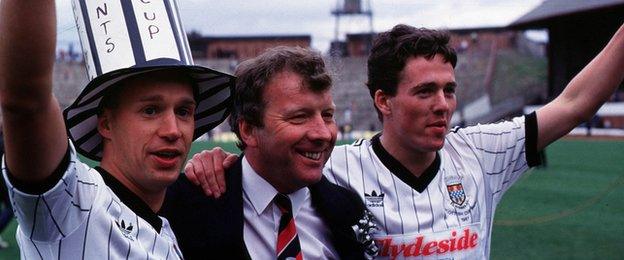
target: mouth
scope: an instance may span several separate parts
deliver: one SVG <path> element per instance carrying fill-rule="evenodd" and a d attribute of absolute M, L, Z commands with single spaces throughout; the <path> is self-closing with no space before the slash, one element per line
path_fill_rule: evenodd
<path fill-rule="evenodd" d="M 151 153 L 154 157 L 156 164 L 159 168 L 169 168 L 177 166 L 183 153 L 178 150 L 174 149 L 161 149 L 163 150 L 158 150 Z"/>
<path fill-rule="evenodd" d="M 448 128 L 446 121 L 437 121 L 433 123 L 426 126 L 430 129 L 437 135 L 441 135 L 446 133 Z"/>
<path fill-rule="evenodd" d="M 300 154 L 301 154 L 305 157 L 312 160 L 319 160 L 321 158 L 322 152 L 300 152 Z"/>
<path fill-rule="evenodd" d="M 170 159 L 173 158 L 180 156 L 182 154 L 178 151 L 156 151 L 158 152 L 154 152 L 153 154 L 159 157 Z"/>
<path fill-rule="evenodd" d="M 437 121 L 433 123 L 428 125 L 428 127 L 442 128 L 446 128 L 447 126 L 447 125 L 446 121 Z"/>

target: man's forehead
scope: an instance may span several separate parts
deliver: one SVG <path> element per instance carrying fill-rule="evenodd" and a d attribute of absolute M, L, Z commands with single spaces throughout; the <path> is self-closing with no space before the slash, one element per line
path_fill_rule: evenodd
<path fill-rule="evenodd" d="M 158 81 L 147 80 L 143 81 L 138 81 L 128 82 L 121 87 L 119 94 L 119 98 L 123 100 L 125 96 L 128 100 L 146 101 L 162 101 L 173 98 L 180 99 L 186 99 L 194 102 L 194 94 L 193 87 L 190 82 L 178 81 Z"/>
<path fill-rule="evenodd" d="M 140 95 L 137 100 L 143 102 L 162 102 L 166 101 L 169 96 L 166 95 L 161 93 L 153 93 L 149 92 L 151 93 L 145 93 L 144 95 Z M 195 103 L 195 101 L 192 95 L 180 95 L 178 96 L 177 96 L 180 102 L 191 103 Z"/>
<path fill-rule="evenodd" d="M 425 82 L 430 81 L 434 81 L 440 77 L 438 76 L 443 76 L 449 79 L 449 81 L 455 81 L 455 72 L 453 67 L 451 63 L 444 60 L 443 56 L 437 55 L 429 59 L 421 56 L 408 59 L 403 69 L 400 74 L 400 79 L 406 79 L 417 80 Z"/>

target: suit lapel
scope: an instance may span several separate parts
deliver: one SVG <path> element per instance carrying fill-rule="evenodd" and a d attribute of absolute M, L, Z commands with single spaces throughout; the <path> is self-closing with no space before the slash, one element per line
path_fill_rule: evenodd
<path fill-rule="evenodd" d="M 233 166 L 226 170 L 226 192 L 223 197 L 217 201 L 224 201 L 221 208 L 224 221 L 221 223 L 227 223 L 223 228 L 231 234 L 236 241 L 241 252 L 244 252 L 245 259 L 250 259 L 249 253 L 244 241 L 244 210 L 242 184 L 242 159 L 243 155 L 241 154 Z"/>
<path fill-rule="evenodd" d="M 324 177 L 320 181 L 310 187 L 313 207 L 318 211 L 321 217 L 329 227 L 332 232 L 334 237 L 338 237 L 341 239 L 345 239 L 351 242 L 357 242 L 352 226 L 356 224 L 363 215 L 365 208 L 361 202 L 359 197 L 347 190 L 331 183 Z"/>

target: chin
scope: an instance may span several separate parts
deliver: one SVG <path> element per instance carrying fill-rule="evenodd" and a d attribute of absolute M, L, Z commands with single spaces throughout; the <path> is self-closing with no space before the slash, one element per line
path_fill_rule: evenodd
<path fill-rule="evenodd" d="M 444 141 L 443 141 L 438 144 L 434 145 L 432 150 L 438 151 L 441 150 L 444 146 Z"/>
<path fill-rule="evenodd" d="M 167 182 L 172 183 L 176 181 L 179 176 L 180 172 L 179 170 L 165 169 L 167 170 L 156 170 L 157 174 L 158 174 L 160 179 Z"/>
<path fill-rule="evenodd" d="M 305 186 L 307 186 L 315 184 L 321 180 L 322 174 L 320 170 L 319 169 L 318 173 L 311 173 L 305 174 L 301 180 L 301 182 L 305 184 Z"/>
<path fill-rule="evenodd" d="M 444 145 L 444 139 L 443 139 L 440 141 L 433 142 L 428 145 L 428 149 L 427 150 L 431 152 L 438 151 L 442 149 Z"/>

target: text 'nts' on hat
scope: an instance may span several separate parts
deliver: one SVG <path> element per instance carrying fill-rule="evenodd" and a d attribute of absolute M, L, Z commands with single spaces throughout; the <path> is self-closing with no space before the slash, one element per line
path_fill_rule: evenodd
<path fill-rule="evenodd" d="M 115 0 L 72 0 L 73 7 L 88 74 L 90 81 L 75 101 L 64 112 L 69 135 L 80 153 L 93 160 L 101 160 L 102 152 L 102 139 L 97 130 L 97 116 L 102 98 L 110 87 L 123 79 L 143 73 L 175 68 L 187 73 L 194 82 L 194 90 L 196 103 L 194 139 L 226 120 L 229 113 L 233 90 L 234 77 L 205 67 L 194 65 L 185 32 L 181 24 L 176 0 L 141 0 L 137 1 Z"/>

